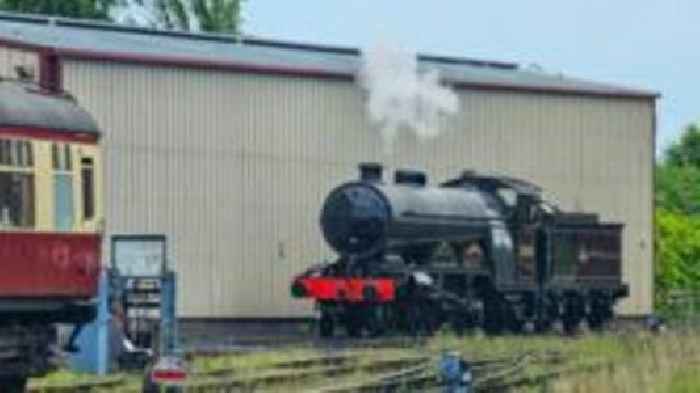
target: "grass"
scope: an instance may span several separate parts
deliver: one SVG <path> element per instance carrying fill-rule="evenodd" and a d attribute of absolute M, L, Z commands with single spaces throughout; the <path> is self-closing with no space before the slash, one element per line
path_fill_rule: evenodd
<path fill-rule="evenodd" d="M 438 335 L 430 344 L 434 351 L 459 350 L 467 358 L 478 359 L 508 357 L 523 353 L 557 353 L 562 360 L 555 362 L 535 363 L 528 366 L 521 376 L 534 376 L 561 369 L 563 375 L 544 386 L 521 390 L 535 392 L 564 393 L 700 393 L 700 332 L 688 330 L 658 336 L 643 332 L 639 333 L 593 335 L 572 339 L 555 336 L 527 337 L 497 337 L 493 338 L 475 337 L 460 338 L 448 335 Z M 569 372 L 573 370 L 586 370 L 582 372 Z"/>
<path fill-rule="evenodd" d="M 622 357 L 604 358 L 607 362 L 604 367 L 594 372 L 561 379 L 553 383 L 551 393 L 586 393 L 591 392 L 640 393 L 671 393 L 700 392 L 700 335 L 696 332 L 685 332 L 654 336 L 643 334 L 618 339 Z"/>
<path fill-rule="evenodd" d="M 77 389 L 81 386 L 96 386 L 89 391 L 101 392 L 117 392 L 138 391 L 141 383 L 141 376 L 121 374 L 115 374 L 101 377 L 89 374 L 77 373 L 60 370 L 49 374 L 41 378 L 31 380 L 29 384 L 31 391 L 47 392 L 60 391 L 66 391 L 67 387 Z"/>
<path fill-rule="evenodd" d="M 700 332 L 689 330 L 657 336 L 645 333 L 589 335 L 573 339 L 556 336 L 517 336 L 485 337 L 477 335 L 458 337 L 445 333 L 438 334 L 425 345 L 418 347 L 406 344 L 404 348 L 390 349 L 364 349 L 346 350 L 354 356 L 348 363 L 357 366 L 357 371 L 334 380 L 320 375 L 309 380 L 278 384 L 274 387 L 284 387 L 286 391 L 302 391 L 309 387 L 356 382 L 373 378 L 373 372 L 366 367 L 376 360 L 428 355 L 436 357 L 445 350 L 459 350 L 465 358 L 474 360 L 507 359 L 530 353 L 533 359 L 517 374 L 517 378 L 533 377 L 554 371 L 563 371 L 562 375 L 543 386 L 520 389 L 525 392 L 570 393 L 681 393 L 700 392 Z M 321 350 L 309 347 L 298 347 L 264 352 L 195 358 L 192 364 L 192 371 L 199 374 L 195 379 L 207 379 L 201 374 L 219 371 L 232 378 L 248 378 L 277 368 L 280 364 L 318 357 L 330 352 L 337 355 L 339 351 Z M 33 386 L 90 382 L 103 379 L 60 371 L 42 379 L 32 381 Z M 131 387 L 141 376 L 122 376 L 109 376 L 109 378 L 123 378 Z M 310 368 L 321 368 L 329 365 L 315 364 Z M 94 389 L 94 392 L 115 391 Z M 271 387 L 266 391 L 278 391 Z"/>

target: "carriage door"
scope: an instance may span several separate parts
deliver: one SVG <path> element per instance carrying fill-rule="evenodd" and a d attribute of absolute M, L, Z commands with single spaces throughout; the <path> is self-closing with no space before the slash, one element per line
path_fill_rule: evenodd
<path fill-rule="evenodd" d="M 100 196 L 99 157 L 97 147 L 85 145 L 78 148 L 78 156 L 79 170 L 76 171 L 79 177 L 79 213 L 77 216 L 80 218 L 79 229 L 85 231 L 94 232 L 100 230 L 101 219 L 102 215 Z"/>

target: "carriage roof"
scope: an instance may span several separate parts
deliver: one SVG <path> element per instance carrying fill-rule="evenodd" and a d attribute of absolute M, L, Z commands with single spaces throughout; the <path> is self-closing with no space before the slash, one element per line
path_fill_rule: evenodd
<path fill-rule="evenodd" d="M 99 135 L 97 124 L 90 114 L 78 105 L 75 99 L 65 93 L 61 94 L 43 92 L 37 85 L 13 81 L 0 81 L 0 128 L 26 128 L 48 130 L 58 132 L 78 132 Z"/>

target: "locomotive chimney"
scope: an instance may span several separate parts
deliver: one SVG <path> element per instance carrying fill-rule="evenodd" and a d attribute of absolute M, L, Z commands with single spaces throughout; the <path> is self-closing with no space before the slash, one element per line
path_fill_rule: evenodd
<path fill-rule="evenodd" d="M 395 183 L 401 185 L 410 185 L 424 187 L 427 183 L 427 177 L 425 172 L 417 170 L 409 169 L 399 169 L 395 171 L 394 179 Z"/>
<path fill-rule="evenodd" d="M 378 183 L 383 181 L 383 167 L 380 163 L 366 162 L 359 164 L 360 180 L 366 182 L 374 182 Z"/>

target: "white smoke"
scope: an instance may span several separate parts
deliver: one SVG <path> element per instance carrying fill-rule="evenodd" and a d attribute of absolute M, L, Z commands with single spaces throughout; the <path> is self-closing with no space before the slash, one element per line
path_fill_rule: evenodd
<path fill-rule="evenodd" d="M 399 131 L 404 129 L 412 130 L 419 139 L 424 140 L 437 137 L 441 132 L 439 125 L 441 117 L 457 114 L 459 104 L 458 96 L 448 88 L 440 84 L 439 73 L 435 70 L 419 71 L 416 53 L 396 46 L 378 44 L 362 51 L 362 64 L 358 77 L 358 84 L 368 92 L 367 108 L 370 119 L 380 130 L 384 139 L 385 153 L 391 153 L 394 141 Z"/>

